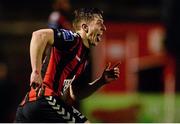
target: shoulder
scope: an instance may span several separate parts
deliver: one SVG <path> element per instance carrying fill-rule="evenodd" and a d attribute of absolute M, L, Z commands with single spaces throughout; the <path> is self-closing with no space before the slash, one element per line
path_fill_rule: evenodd
<path fill-rule="evenodd" d="M 56 28 L 58 29 L 53 29 L 55 37 L 56 38 L 63 38 L 61 39 L 68 42 L 69 41 L 74 41 L 75 39 L 76 38 L 80 36 L 78 34 L 73 32 L 74 31 L 62 29 Z"/>
<path fill-rule="evenodd" d="M 54 46 L 59 49 L 69 49 L 75 46 L 78 42 L 79 35 L 78 34 L 73 32 L 74 31 L 62 29 L 56 28 L 57 29 L 53 29 L 54 33 Z"/>

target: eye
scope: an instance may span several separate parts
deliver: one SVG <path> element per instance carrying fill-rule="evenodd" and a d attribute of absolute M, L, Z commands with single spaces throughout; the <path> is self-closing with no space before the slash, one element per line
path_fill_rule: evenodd
<path fill-rule="evenodd" d="M 103 22 L 102 21 L 98 21 L 97 24 L 98 25 L 103 25 Z"/>

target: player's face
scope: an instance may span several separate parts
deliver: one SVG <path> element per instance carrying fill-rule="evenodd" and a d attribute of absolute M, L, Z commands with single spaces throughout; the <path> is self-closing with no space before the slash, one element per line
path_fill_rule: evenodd
<path fill-rule="evenodd" d="M 95 15 L 93 20 L 90 22 L 89 21 L 88 27 L 87 38 L 88 36 L 89 45 L 92 46 L 92 45 L 94 46 L 98 45 L 99 42 L 102 41 L 103 33 L 106 29 L 106 28 L 103 22 L 104 22 L 102 16 L 98 15 Z"/>

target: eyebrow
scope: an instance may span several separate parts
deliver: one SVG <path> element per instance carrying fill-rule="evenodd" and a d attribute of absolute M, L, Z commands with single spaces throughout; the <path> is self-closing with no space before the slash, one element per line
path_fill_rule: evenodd
<path fill-rule="evenodd" d="M 104 20 L 102 19 L 98 19 L 97 22 L 102 22 L 103 24 Z"/>

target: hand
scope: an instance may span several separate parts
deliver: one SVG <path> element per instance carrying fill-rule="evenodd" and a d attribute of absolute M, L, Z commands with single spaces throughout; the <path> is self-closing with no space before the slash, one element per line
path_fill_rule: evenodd
<path fill-rule="evenodd" d="M 119 67 L 118 67 L 120 63 L 117 64 L 112 67 L 109 66 L 111 66 L 111 62 L 110 64 L 109 62 L 105 69 L 103 73 L 101 78 L 102 78 L 105 83 L 107 83 L 111 81 L 116 80 L 119 78 L 120 70 L 119 72 Z"/>
<path fill-rule="evenodd" d="M 32 71 L 30 79 L 30 86 L 36 90 L 39 86 L 40 87 L 43 81 L 41 75 L 38 71 Z"/>

